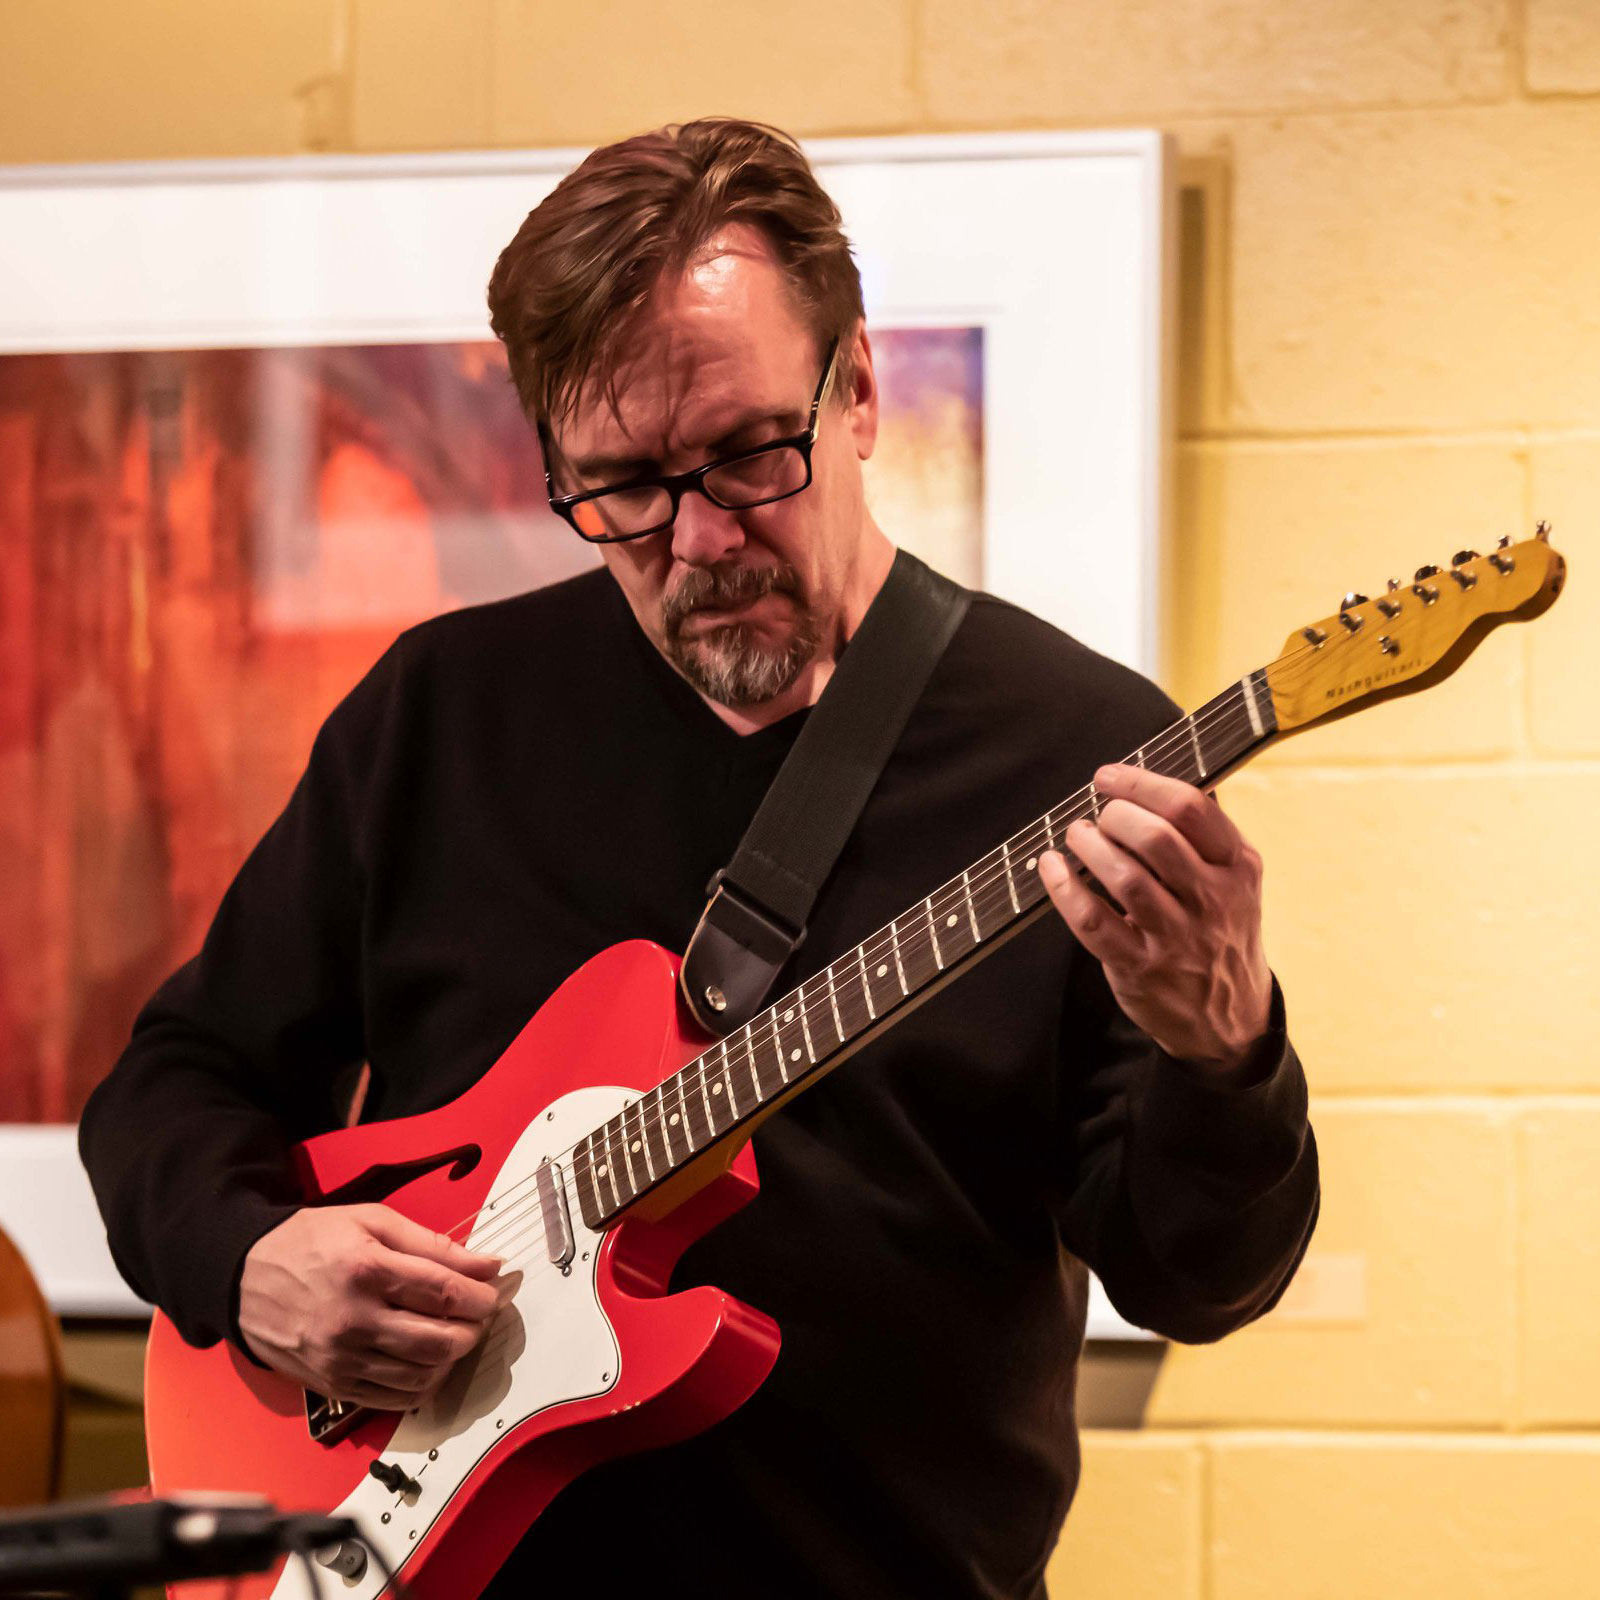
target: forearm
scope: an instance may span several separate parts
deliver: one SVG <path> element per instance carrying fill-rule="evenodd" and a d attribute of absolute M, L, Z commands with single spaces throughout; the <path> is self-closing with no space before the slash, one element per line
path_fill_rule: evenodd
<path fill-rule="evenodd" d="M 1123 1018 L 1108 1027 L 1109 1072 L 1122 1091 L 1089 1128 L 1065 1222 L 1069 1244 L 1095 1268 L 1117 1308 L 1132 1322 L 1184 1342 L 1216 1340 L 1274 1305 L 1306 1250 L 1317 1217 L 1320 1195 L 1317 1150 L 1308 1119 L 1305 1074 L 1283 1028 L 1282 998 L 1274 985 L 1271 1026 L 1248 1070 L 1231 1082 L 1167 1057 Z M 1121 1136 L 1112 1138 L 1106 1125 L 1114 1122 Z"/>

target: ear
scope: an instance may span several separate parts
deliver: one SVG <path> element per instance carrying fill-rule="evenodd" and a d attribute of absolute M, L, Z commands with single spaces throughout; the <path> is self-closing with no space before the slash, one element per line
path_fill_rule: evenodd
<path fill-rule="evenodd" d="M 858 458 L 864 460 L 870 458 L 875 448 L 879 424 L 879 393 L 870 341 L 864 319 L 858 322 L 850 343 L 850 391 L 846 399 L 846 415 Z"/>

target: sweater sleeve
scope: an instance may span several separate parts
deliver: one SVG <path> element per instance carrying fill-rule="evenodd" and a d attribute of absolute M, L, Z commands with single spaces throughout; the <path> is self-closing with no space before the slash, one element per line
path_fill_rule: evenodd
<path fill-rule="evenodd" d="M 136 1019 L 129 1044 L 88 1102 L 80 1126 L 80 1151 L 104 1219 L 113 1260 L 133 1288 L 165 1310 L 187 1341 L 203 1347 L 235 1332 L 237 1280 L 249 1247 L 299 1207 L 289 1144 L 335 1124 L 335 1078 L 364 1057 L 360 942 L 363 890 L 360 844 L 361 795 L 379 739 L 396 650 L 391 650 L 327 719 L 286 808 L 252 851 L 223 897 L 199 953 L 164 982 Z"/>
<path fill-rule="evenodd" d="M 1072 1032 L 1063 1049 L 1067 1122 L 1062 1134 L 1067 1166 L 1061 1213 L 1063 1242 L 1097 1274 L 1114 1306 L 1130 1323 L 1182 1342 L 1212 1342 L 1273 1307 L 1305 1254 L 1318 1215 L 1320 1192 L 1317 1150 L 1307 1115 L 1307 1087 L 1301 1064 L 1287 1036 L 1282 995 L 1274 979 L 1269 1028 L 1243 1072 L 1219 1081 L 1167 1055 L 1119 1010 L 1098 962 L 1078 950 L 1075 990 L 1065 1013 Z"/>

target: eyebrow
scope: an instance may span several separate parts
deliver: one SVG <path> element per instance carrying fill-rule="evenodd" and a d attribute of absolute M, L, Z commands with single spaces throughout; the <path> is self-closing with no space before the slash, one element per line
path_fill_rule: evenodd
<path fill-rule="evenodd" d="M 779 428 L 778 438 L 798 430 L 806 412 L 789 409 L 754 414 L 739 421 L 709 442 L 707 448 L 714 457 L 736 437 L 767 424 Z M 567 455 L 566 459 L 572 468 L 583 475 L 616 474 L 637 475 L 660 465 L 656 459 L 639 456 L 627 457 L 598 453 L 584 456 Z M 793 421 L 794 427 L 786 430 L 783 425 Z"/>

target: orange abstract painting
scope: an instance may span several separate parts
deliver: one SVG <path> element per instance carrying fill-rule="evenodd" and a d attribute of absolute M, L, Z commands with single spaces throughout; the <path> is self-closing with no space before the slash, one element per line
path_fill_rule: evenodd
<path fill-rule="evenodd" d="M 2 356 L 0 372 L 0 1122 L 70 1122 L 122 1048 L 137 1009 L 169 971 L 195 951 L 232 873 L 288 797 L 321 720 L 402 628 L 439 611 L 532 588 L 592 565 L 596 556 L 548 512 L 536 441 L 516 405 L 498 344 L 459 344 Z M 886 422 L 867 480 L 873 508 L 890 535 L 968 583 L 981 580 L 982 342 L 980 329 L 924 329 L 876 335 Z"/>

